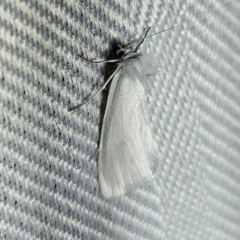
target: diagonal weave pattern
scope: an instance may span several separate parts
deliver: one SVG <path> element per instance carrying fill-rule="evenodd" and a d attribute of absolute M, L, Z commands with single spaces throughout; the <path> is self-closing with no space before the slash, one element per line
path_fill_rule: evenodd
<path fill-rule="evenodd" d="M 86 1 L 80 0 L 53 0 L 0 0 L 0 189 L 0 239 L 54 239 L 58 240 L 73 239 L 209 239 L 240 239 L 240 203 L 240 67 L 240 2 L 230 0 L 192 1 L 148 1 L 135 0 L 130 5 L 120 0 L 109 1 L 97 0 Z M 105 200 L 99 191 L 97 179 L 97 161 L 89 160 L 97 149 L 102 115 L 100 110 L 101 96 L 76 111 L 69 113 L 66 109 L 79 103 L 104 82 L 103 65 L 92 65 L 79 58 L 79 54 L 91 59 L 102 59 L 108 54 L 110 43 L 115 39 L 128 43 L 141 35 L 149 25 L 152 33 L 177 24 L 177 28 L 147 40 L 142 47 L 143 53 L 153 53 L 161 68 L 151 83 L 148 99 L 153 131 L 161 149 L 160 168 L 155 181 L 149 186 L 137 190 L 115 200 Z"/>

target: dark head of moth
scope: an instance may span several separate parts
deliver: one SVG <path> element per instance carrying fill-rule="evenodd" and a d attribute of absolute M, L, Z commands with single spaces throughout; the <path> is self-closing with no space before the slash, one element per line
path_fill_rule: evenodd
<path fill-rule="evenodd" d="M 141 54 L 138 50 L 141 45 L 145 39 L 150 29 L 149 27 L 144 34 L 145 35 L 141 38 L 126 46 L 127 47 L 123 47 L 120 45 L 118 45 L 117 55 L 121 56 L 118 62 L 122 62 L 126 60 L 135 58 L 141 55 Z"/>

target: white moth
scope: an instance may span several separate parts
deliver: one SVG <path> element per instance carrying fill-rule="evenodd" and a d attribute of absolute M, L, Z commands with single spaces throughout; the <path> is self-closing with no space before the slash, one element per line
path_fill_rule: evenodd
<path fill-rule="evenodd" d="M 118 52 L 123 54 L 119 60 L 110 60 L 104 62 L 118 62 L 118 66 L 100 90 L 96 92 L 93 96 L 79 105 L 69 110 L 72 110 L 88 102 L 102 90 L 103 90 L 110 80 L 112 80 L 109 92 L 107 104 L 103 121 L 100 140 L 98 163 L 98 175 L 101 192 L 105 198 L 117 197 L 137 188 L 143 186 L 154 178 L 154 174 L 156 171 L 159 158 L 159 153 L 157 145 L 150 128 L 150 120 L 147 105 L 146 91 L 148 82 L 147 76 L 152 70 L 152 63 L 149 64 L 149 58 L 145 58 L 138 51 L 139 47 L 145 39 L 149 29 L 145 32 L 144 37 L 138 40 L 124 48 L 120 48 Z"/>

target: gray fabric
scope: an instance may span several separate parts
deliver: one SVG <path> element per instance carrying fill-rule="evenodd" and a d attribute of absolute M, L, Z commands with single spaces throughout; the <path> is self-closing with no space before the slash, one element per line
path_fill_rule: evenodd
<path fill-rule="evenodd" d="M 0 239 L 190 239 L 240 239 L 240 203 L 240 124 L 240 78 L 240 44 L 240 1 L 187 1 L 183 3 L 176 1 L 146 1 L 136 0 L 129 4 L 124 1 L 105 1 L 97 0 L 87 1 L 1 0 L 0 5 L 0 130 Z M 101 96 L 76 111 L 69 113 L 66 109 L 80 102 L 104 82 L 103 64 L 90 64 L 80 58 L 79 54 L 91 59 L 101 59 L 106 57 L 111 42 L 115 39 L 128 43 L 140 36 L 149 25 L 152 33 L 177 24 L 177 28 L 148 39 L 141 48 L 143 53 L 152 53 L 161 68 L 151 82 L 148 98 L 153 130 L 161 151 L 160 168 L 155 181 L 148 186 L 134 191 L 120 198 L 113 200 L 105 200 L 100 193 L 97 178 L 97 161 L 90 159 L 97 149 L 99 136 L 101 116 Z"/>

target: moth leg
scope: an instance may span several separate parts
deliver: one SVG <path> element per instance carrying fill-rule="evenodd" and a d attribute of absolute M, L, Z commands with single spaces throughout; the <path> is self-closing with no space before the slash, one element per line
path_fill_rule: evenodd
<path fill-rule="evenodd" d="M 107 80 L 102 87 L 89 98 L 81 103 L 82 104 L 76 105 L 78 106 L 68 108 L 68 111 L 71 111 L 77 108 L 78 108 L 92 100 L 93 98 L 103 90 L 104 90 L 107 85 L 114 76 L 119 70 L 120 69 L 122 68 L 122 65 L 119 65 L 109 78 Z"/>

